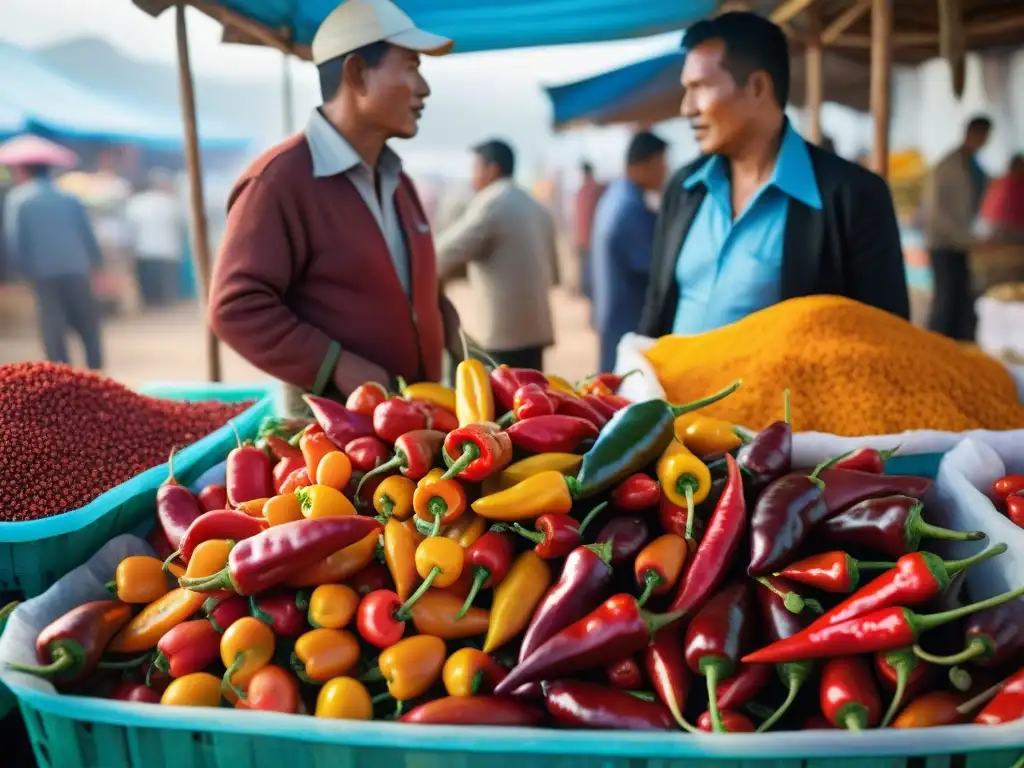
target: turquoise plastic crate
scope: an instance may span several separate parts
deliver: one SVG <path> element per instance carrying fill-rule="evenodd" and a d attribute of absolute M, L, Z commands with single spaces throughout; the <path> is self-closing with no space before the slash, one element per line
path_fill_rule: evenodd
<path fill-rule="evenodd" d="M 67 572 L 84 562 L 105 542 L 117 535 L 133 531 L 154 513 L 154 493 L 168 475 L 167 463 L 151 469 L 108 491 L 85 506 L 66 513 L 38 520 L 0 524 L 0 591 L 30 597 L 40 594 Z M 231 403 L 261 397 L 257 403 L 232 420 L 243 438 L 255 435 L 262 420 L 273 413 L 274 401 L 267 388 L 206 385 L 200 387 L 161 385 L 159 396 L 171 399 L 215 399 Z M 224 458 L 235 444 L 235 436 L 230 427 L 225 426 L 175 455 L 175 472 L 181 482 L 189 484 L 204 471 Z"/>

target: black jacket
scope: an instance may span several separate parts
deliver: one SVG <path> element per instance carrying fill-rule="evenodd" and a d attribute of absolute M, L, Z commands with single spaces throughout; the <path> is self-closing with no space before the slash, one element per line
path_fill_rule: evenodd
<path fill-rule="evenodd" d="M 901 243 L 891 195 L 885 180 L 872 172 L 808 143 L 808 149 L 823 205 L 820 211 L 790 198 L 784 236 L 781 289 L 782 299 L 818 294 L 842 295 L 909 319 L 909 302 Z M 676 172 L 667 184 L 657 224 L 649 282 L 639 333 L 655 338 L 671 333 L 679 296 L 675 267 L 683 243 L 707 191 L 702 184 L 686 190 L 683 182 L 709 158 L 705 156 Z"/>

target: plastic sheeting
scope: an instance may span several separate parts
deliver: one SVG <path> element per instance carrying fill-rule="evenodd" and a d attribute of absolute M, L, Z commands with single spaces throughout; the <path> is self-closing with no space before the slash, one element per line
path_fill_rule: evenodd
<path fill-rule="evenodd" d="M 0 71 L 6 74 L 0 81 L 0 137 L 26 132 L 41 133 L 53 138 L 132 143 L 156 149 L 174 149 L 182 145 L 183 135 L 180 118 L 155 115 L 110 95 L 99 93 L 75 82 L 51 69 L 32 52 L 11 44 L 0 43 Z M 248 139 L 202 123 L 200 141 L 205 148 L 241 148 L 248 144 Z"/>

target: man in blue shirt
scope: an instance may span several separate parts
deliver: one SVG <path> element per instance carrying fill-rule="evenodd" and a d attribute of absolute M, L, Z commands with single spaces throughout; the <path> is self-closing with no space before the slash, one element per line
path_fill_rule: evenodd
<path fill-rule="evenodd" d="M 637 331 L 648 282 L 656 220 L 656 215 L 647 205 L 644 198 L 645 192 L 658 192 L 663 187 L 667 173 L 666 160 L 667 143 L 652 133 L 642 132 L 632 138 L 627 151 L 625 176 L 611 183 L 602 196 L 595 212 L 591 238 L 592 313 L 594 325 L 600 336 L 600 371 L 611 371 L 614 367 L 617 344 L 623 334 Z"/>
<path fill-rule="evenodd" d="M 783 300 L 813 294 L 843 295 L 908 318 L 909 304 L 899 233 L 889 188 L 881 177 L 804 141 L 784 116 L 789 90 L 789 53 L 784 33 L 770 21 L 751 13 L 731 12 L 692 26 L 684 36 L 685 61 L 681 79 L 685 94 L 680 112 L 690 122 L 703 157 L 674 174 L 666 187 L 655 236 L 651 278 L 640 329 L 645 335 L 692 334 L 715 329 Z"/>

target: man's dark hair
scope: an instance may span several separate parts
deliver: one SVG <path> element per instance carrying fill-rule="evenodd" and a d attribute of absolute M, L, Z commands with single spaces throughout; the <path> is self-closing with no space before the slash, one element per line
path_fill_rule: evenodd
<path fill-rule="evenodd" d="M 650 132 L 641 132 L 634 135 L 630 141 L 627 151 L 626 161 L 628 166 L 644 162 L 657 155 L 664 153 L 668 146 L 666 142 L 656 135 Z"/>
<path fill-rule="evenodd" d="M 588 161 L 582 162 L 580 167 L 581 171 L 584 175 L 593 175 L 594 171 L 593 165 Z"/>
<path fill-rule="evenodd" d="M 318 71 L 322 100 L 326 102 L 333 98 L 337 93 L 342 83 L 342 74 L 345 61 L 352 56 L 358 56 L 364 60 L 368 67 L 372 69 L 379 66 L 390 49 L 391 44 L 386 41 L 378 41 L 324 62 L 317 67 Z"/>
<path fill-rule="evenodd" d="M 789 53 L 787 40 L 781 28 L 769 20 L 753 13 L 745 12 L 727 12 L 716 17 L 698 22 L 685 32 L 682 44 L 685 53 L 710 40 L 722 40 L 725 45 L 724 67 L 739 85 L 745 84 L 753 72 L 761 70 L 767 73 L 772 82 L 776 101 L 781 108 L 785 107 L 789 97 L 790 81 Z"/>
<path fill-rule="evenodd" d="M 509 144 L 500 140 L 490 140 L 473 147 L 472 152 L 486 162 L 496 165 L 501 173 L 502 177 L 512 177 L 515 169 L 515 157 L 514 152 Z"/>
<path fill-rule="evenodd" d="M 972 133 L 978 131 L 990 132 L 993 126 L 993 122 L 989 117 L 982 115 L 976 115 L 969 120 L 966 131 Z"/>
<path fill-rule="evenodd" d="M 52 170 L 50 166 L 43 164 L 29 164 L 25 166 L 25 171 L 32 179 L 47 179 L 51 174 Z"/>

